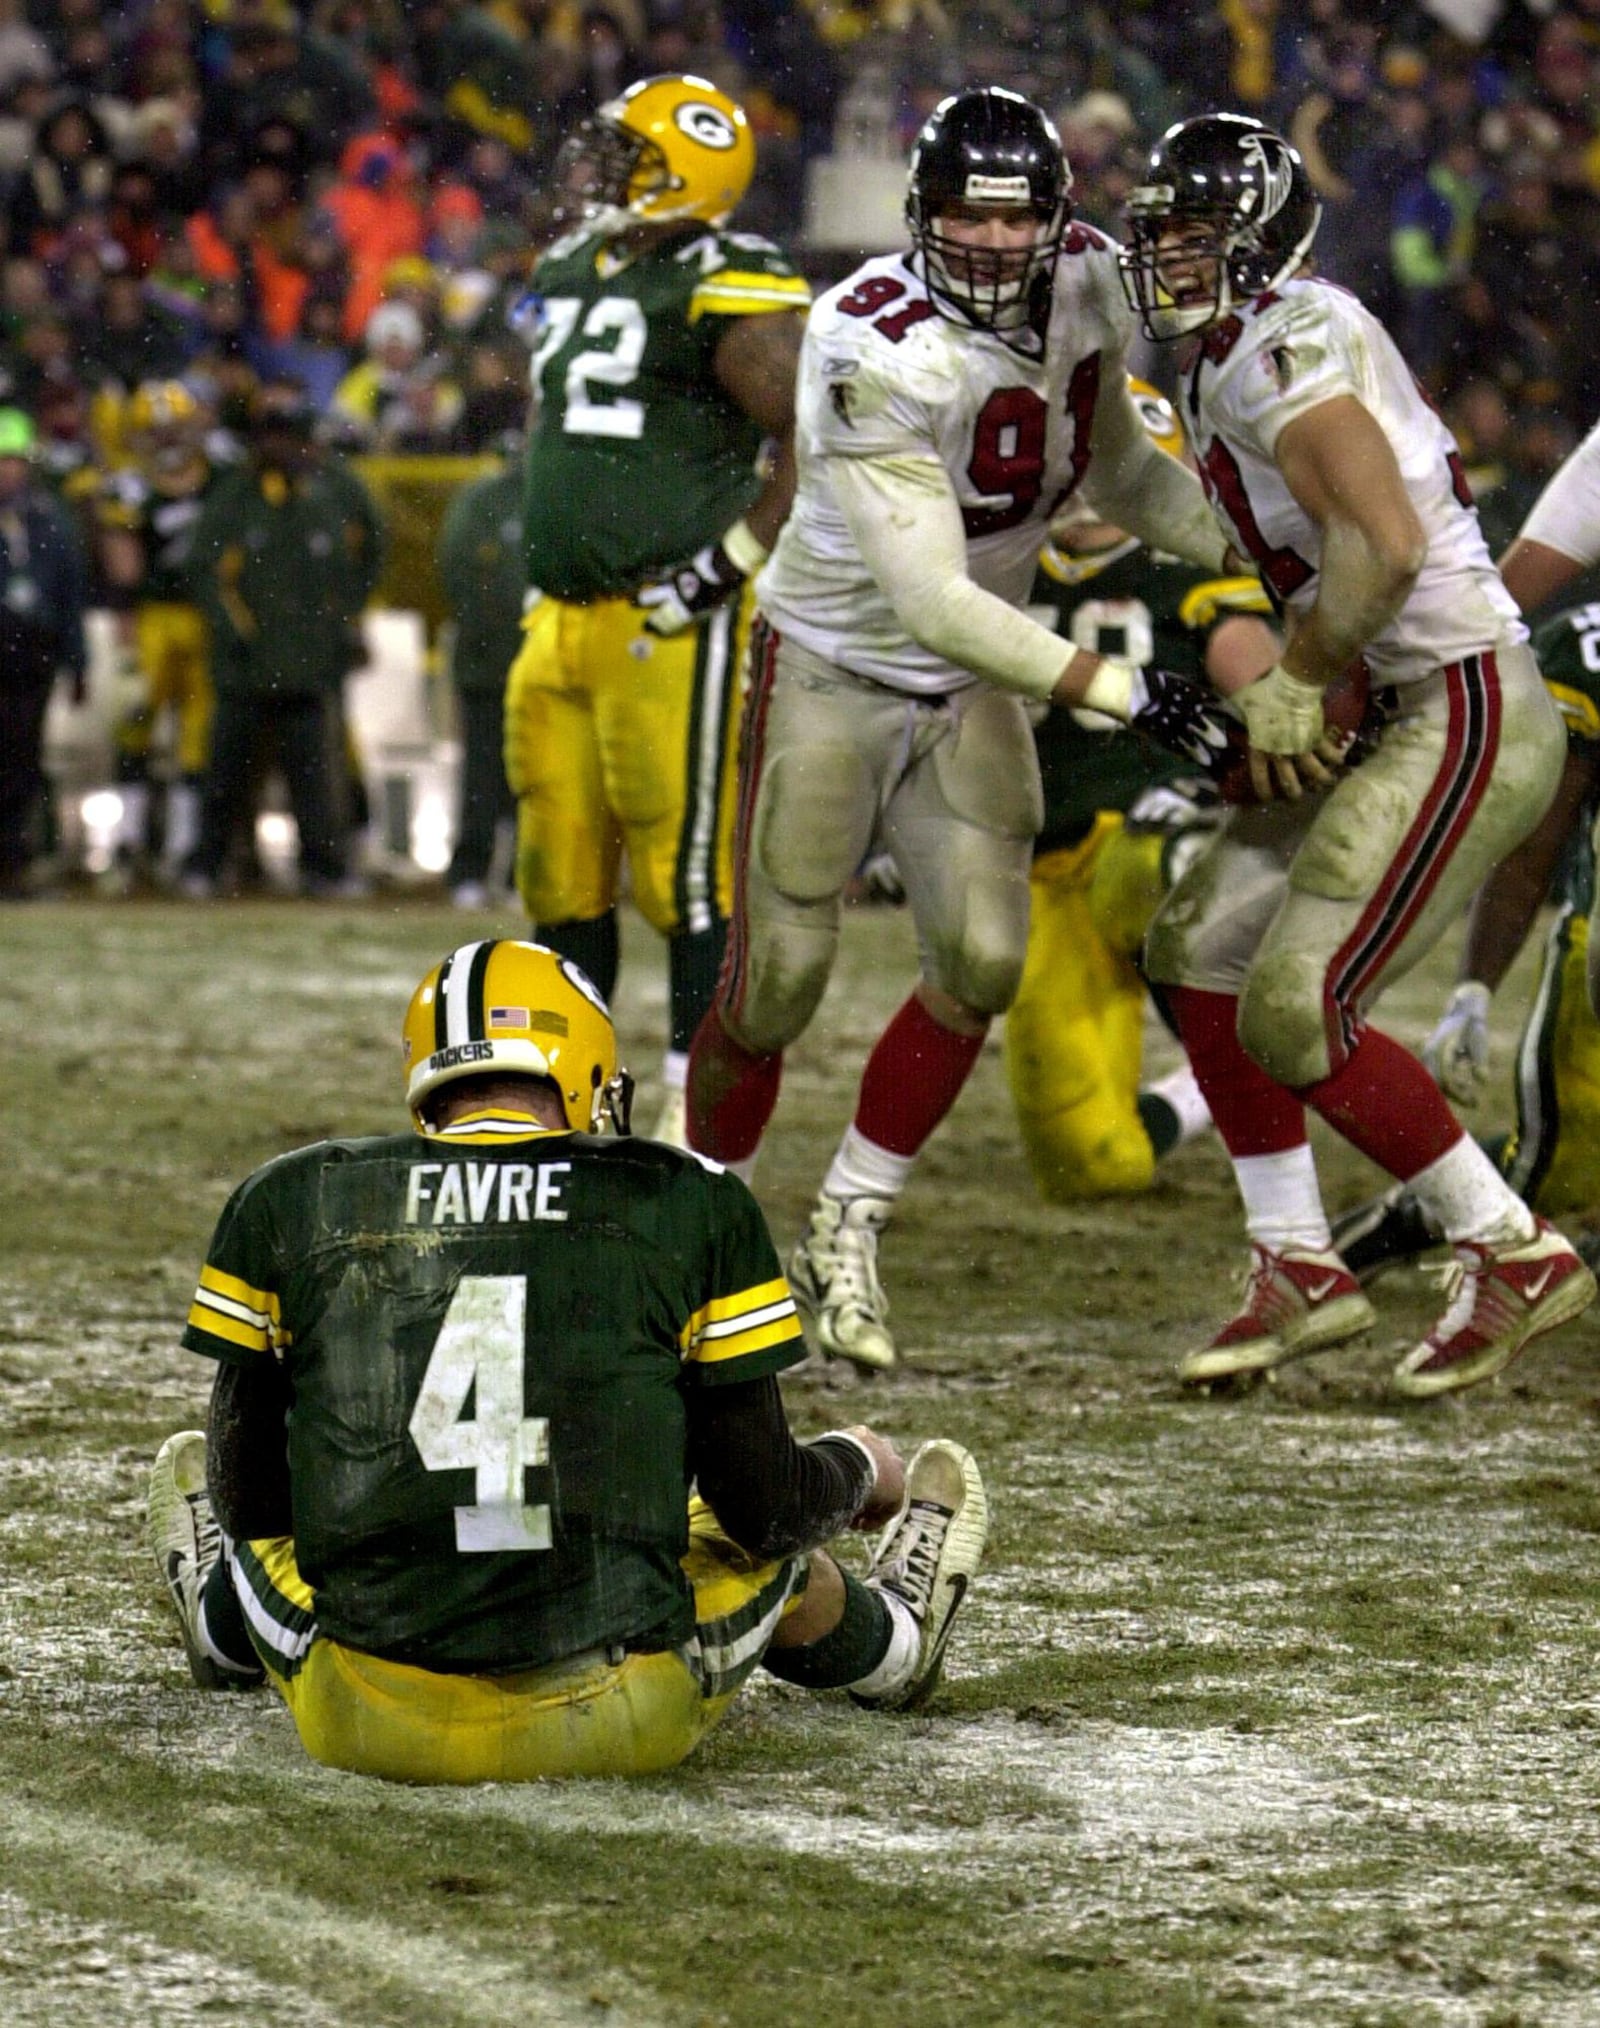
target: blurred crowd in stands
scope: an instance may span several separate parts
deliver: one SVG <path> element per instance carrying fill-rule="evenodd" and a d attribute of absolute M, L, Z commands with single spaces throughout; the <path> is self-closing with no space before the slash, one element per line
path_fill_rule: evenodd
<path fill-rule="evenodd" d="M 0 407 L 28 437 L 31 475 L 71 505 L 85 537 L 90 603 L 115 605 L 104 579 L 105 499 L 139 463 L 138 404 L 180 380 L 218 470 L 238 460 L 261 389 L 296 387 L 323 448 L 386 458 L 510 452 L 526 411 L 530 268 L 548 236 L 549 171 L 563 135 L 635 77 L 672 69 L 704 74 L 744 102 L 758 138 L 758 177 L 736 223 L 780 238 L 822 283 L 854 264 L 837 241 L 806 248 L 808 165 L 827 153 L 902 158 L 925 115 L 953 87 L 1010 83 L 1056 115 L 1075 175 L 1078 213 L 1114 234 L 1149 145 L 1175 117 L 1219 106 L 1256 112 L 1297 141 L 1326 208 L 1316 259 L 1384 317 L 1460 439 L 1493 549 L 1504 548 L 1548 474 L 1600 409 L 1600 351 L 1587 324 L 1600 280 L 1600 0 L 1135 0 L 1064 7 L 1056 0 L 273 0 L 0 0 Z"/>
<path fill-rule="evenodd" d="M 0 397 L 33 413 L 53 467 L 115 448 L 116 406 L 141 379 L 192 376 L 225 424 L 258 380 L 288 375 L 305 386 L 331 439 L 350 449 L 451 453 L 486 448 L 521 418 L 527 354 L 509 319 L 541 235 L 541 184 L 563 132 L 633 77 L 664 69 L 698 69 L 744 100 L 758 133 L 761 169 L 741 224 L 797 239 L 807 161 L 874 123 L 901 149 L 943 91 L 962 84 L 1008 81 L 1059 117 L 1085 217 L 1114 231 L 1144 149 L 1172 118 L 1204 106 L 1247 108 L 1288 130 L 1304 152 L 1327 208 L 1318 259 L 1386 316 L 1480 464 L 1532 464 L 1535 480 L 1600 404 L 1600 354 L 1586 328 L 1600 257 L 1600 0 L 1512 0 L 1136 0 L 1062 8 L 1050 0 L 306 0 L 0 0 Z"/>

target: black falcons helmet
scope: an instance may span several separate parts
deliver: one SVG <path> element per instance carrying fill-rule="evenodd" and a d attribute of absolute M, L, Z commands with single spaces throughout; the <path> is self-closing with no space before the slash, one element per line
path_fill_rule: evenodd
<path fill-rule="evenodd" d="M 994 86 L 948 97 L 939 104 L 920 131 L 911 154 L 906 215 L 934 305 L 952 321 L 992 331 L 1006 341 L 1036 350 L 1038 313 L 1048 303 L 1048 286 L 1070 211 L 1070 173 L 1054 125 L 1036 105 L 1010 90 Z M 977 211 L 1029 208 L 1039 225 L 1033 244 L 1003 251 L 961 246 L 939 229 L 940 214 L 954 206 Z"/>
<path fill-rule="evenodd" d="M 1148 337 L 1161 340 L 1208 328 L 1239 306 L 1290 277 L 1310 249 L 1322 212 L 1300 155 L 1285 139 L 1252 117 L 1222 112 L 1194 117 L 1171 127 L 1152 151 L 1144 182 L 1128 196 L 1128 236 L 1120 259 L 1124 290 Z M 1185 260 L 1215 261 L 1214 287 L 1176 297 L 1163 278 L 1157 246 L 1163 234 L 1184 224 L 1204 227 L 1208 236 L 1186 244 Z"/>

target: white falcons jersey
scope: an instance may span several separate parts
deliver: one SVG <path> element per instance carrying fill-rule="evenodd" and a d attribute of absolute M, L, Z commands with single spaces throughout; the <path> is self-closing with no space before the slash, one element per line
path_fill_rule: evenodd
<path fill-rule="evenodd" d="M 1352 395 L 1375 417 L 1392 447 L 1428 544 L 1424 565 L 1401 610 L 1368 646 L 1364 658 L 1376 681 L 1403 684 L 1493 647 L 1526 640 L 1527 632 L 1485 545 L 1457 446 L 1382 325 L 1347 291 L 1317 279 L 1288 281 L 1207 332 L 1189 380 L 1185 406 L 1208 497 L 1229 540 L 1255 561 L 1274 601 L 1292 613 L 1304 613 L 1316 596 L 1323 540 L 1321 531 L 1295 500 L 1273 460 L 1279 434 L 1291 420 L 1329 400 Z"/>
<path fill-rule="evenodd" d="M 953 322 L 936 309 L 909 255 L 871 259 L 812 306 L 796 386 L 798 493 L 773 553 L 756 582 L 760 605 L 779 632 L 840 667 L 900 691 L 941 695 L 979 680 L 912 640 L 860 557 L 834 493 L 828 470 L 833 458 L 938 459 L 963 511 L 969 576 L 982 588 L 1020 607 L 1026 599 L 1049 520 L 1086 478 L 1096 398 L 1112 376 L 1121 381 L 1133 325 L 1120 288 L 1114 244 L 1088 227 L 1070 226 L 1057 267 L 1047 338 L 1039 359 L 1022 357 L 989 332 Z"/>
<path fill-rule="evenodd" d="M 1520 531 L 1521 537 L 1549 546 L 1586 569 L 1600 561 L 1600 424 L 1595 425 L 1547 483 Z"/>

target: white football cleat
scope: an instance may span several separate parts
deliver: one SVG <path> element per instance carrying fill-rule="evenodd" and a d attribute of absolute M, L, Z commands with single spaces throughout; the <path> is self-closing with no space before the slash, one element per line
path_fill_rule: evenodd
<path fill-rule="evenodd" d="M 1339 1345 L 1368 1329 L 1376 1317 L 1371 1304 L 1339 1255 L 1331 1250 L 1290 1249 L 1280 1252 L 1252 1244 L 1252 1258 L 1241 1307 L 1208 1344 L 1185 1355 L 1178 1364 L 1178 1378 L 1186 1384 L 1202 1385 L 1265 1372 L 1283 1362 Z"/>
<path fill-rule="evenodd" d="M 222 1549 L 221 1532 L 214 1516 L 206 1482 L 206 1438 L 202 1432 L 190 1430 L 175 1434 L 162 1443 L 151 1472 L 147 1497 L 146 1536 L 178 1620 L 193 1680 L 201 1689 L 218 1690 L 250 1685 L 255 1678 L 220 1668 L 204 1651 L 199 1632 L 201 1601 L 207 1579 Z"/>
<path fill-rule="evenodd" d="M 1580 1315 L 1596 1297 L 1596 1279 L 1575 1249 L 1542 1217 L 1532 1239 L 1513 1246 L 1490 1246 L 1469 1242 L 1457 1244 L 1446 1282 L 1451 1301 L 1434 1329 L 1400 1363 L 1393 1375 L 1395 1391 L 1410 1398 L 1424 1398 L 1474 1385 L 1497 1374 L 1535 1339 Z"/>
<path fill-rule="evenodd" d="M 818 1344 L 827 1357 L 845 1359 L 868 1370 L 884 1370 L 896 1364 L 896 1349 L 886 1322 L 889 1306 L 877 1274 L 877 1241 L 893 1210 L 893 1200 L 866 1196 L 844 1199 L 820 1192 L 805 1236 L 799 1241 L 789 1261 L 788 1278 L 794 1296 L 813 1318 Z"/>
<path fill-rule="evenodd" d="M 876 1710 L 912 1710 L 925 1702 L 938 1683 L 947 1639 L 985 1546 L 988 1523 L 987 1498 L 975 1460 L 963 1447 L 942 1438 L 921 1445 L 906 1469 L 906 1501 L 877 1542 L 865 1582 L 868 1588 L 895 1595 L 907 1607 L 921 1632 L 917 1660 L 911 1675 L 895 1689 L 878 1696 L 850 1693 L 857 1703 Z"/>

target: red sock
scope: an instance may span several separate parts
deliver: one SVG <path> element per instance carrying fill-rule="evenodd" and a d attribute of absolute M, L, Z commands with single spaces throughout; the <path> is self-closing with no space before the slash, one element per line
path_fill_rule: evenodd
<path fill-rule="evenodd" d="M 1305 1110 L 1299 1098 L 1274 1080 L 1247 1055 L 1237 1037 L 1237 996 L 1182 986 L 1169 986 L 1162 990 L 1221 1138 L 1231 1157 L 1244 1158 L 1285 1152 L 1306 1142 Z"/>
<path fill-rule="evenodd" d="M 1300 1096 L 1357 1149 L 1398 1180 L 1406 1181 L 1452 1148 L 1465 1133 L 1431 1075 L 1416 1057 L 1381 1031 L 1363 1027 L 1345 1064 L 1330 1076 L 1302 1090 Z"/>
<path fill-rule="evenodd" d="M 985 1036 L 960 1034 L 938 1023 L 914 993 L 894 1016 L 871 1053 L 863 1075 L 854 1122 L 857 1132 L 878 1146 L 898 1156 L 914 1156 L 953 1106 L 981 1051 Z"/>
<path fill-rule="evenodd" d="M 691 1045 L 686 1088 L 688 1135 L 691 1147 L 715 1160 L 730 1163 L 746 1160 L 755 1154 L 778 1098 L 783 1062 L 782 1051 L 759 1055 L 746 1050 L 728 1034 L 715 1004 L 701 1019 Z"/>

